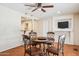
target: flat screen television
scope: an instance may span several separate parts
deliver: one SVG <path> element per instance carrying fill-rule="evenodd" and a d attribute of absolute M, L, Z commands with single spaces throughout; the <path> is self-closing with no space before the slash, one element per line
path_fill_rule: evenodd
<path fill-rule="evenodd" d="M 62 22 L 58 22 L 58 28 L 63 28 L 61 29 L 65 28 L 69 28 L 69 22 L 68 21 L 64 21 Z"/>

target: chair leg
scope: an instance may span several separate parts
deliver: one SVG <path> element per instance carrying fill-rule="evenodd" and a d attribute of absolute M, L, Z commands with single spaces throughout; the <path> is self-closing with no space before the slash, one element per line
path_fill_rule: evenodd
<path fill-rule="evenodd" d="M 24 57 L 26 54 L 26 44 L 24 44 Z"/>
<path fill-rule="evenodd" d="M 64 56 L 64 52 L 62 52 L 62 56 Z"/>
<path fill-rule="evenodd" d="M 49 56 L 50 56 L 48 51 L 47 54 Z"/>

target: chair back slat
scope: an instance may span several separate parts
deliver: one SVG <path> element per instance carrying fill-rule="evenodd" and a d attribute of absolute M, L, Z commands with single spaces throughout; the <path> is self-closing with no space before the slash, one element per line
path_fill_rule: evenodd
<path fill-rule="evenodd" d="M 23 40 L 24 44 L 27 44 L 29 42 L 26 42 L 30 40 L 29 36 L 23 34 L 22 37 L 23 35 Z"/>
<path fill-rule="evenodd" d="M 54 32 L 47 32 L 47 37 L 50 38 L 54 38 Z"/>
<path fill-rule="evenodd" d="M 37 38 L 37 33 L 35 32 L 30 32 L 29 34 L 30 40 L 36 40 Z"/>
<path fill-rule="evenodd" d="M 48 40 L 50 40 L 54 41 L 54 32 L 47 32 L 47 36 Z"/>
<path fill-rule="evenodd" d="M 58 42 L 58 46 L 57 50 L 60 54 L 60 52 L 63 53 L 64 48 L 65 36 L 66 35 L 62 35 L 60 36 L 59 37 Z"/>
<path fill-rule="evenodd" d="M 53 46 L 54 46 L 54 40 L 55 42 L 54 36 L 54 32 L 47 32 L 47 40 L 51 41 L 53 43 L 49 43 L 48 46 L 48 47 Z"/>

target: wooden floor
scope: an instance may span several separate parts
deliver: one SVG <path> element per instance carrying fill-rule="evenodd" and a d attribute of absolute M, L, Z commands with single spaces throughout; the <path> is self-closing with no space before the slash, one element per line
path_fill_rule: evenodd
<path fill-rule="evenodd" d="M 23 56 L 24 54 L 24 50 L 23 46 L 21 46 L 11 49 L 8 50 L 0 53 L 0 56 Z M 64 50 L 64 55 L 67 56 L 79 56 L 79 46 L 71 45 L 65 45 Z M 25 55 L 28 56 L 28 54 Z M 76 50 L 77 48 L 77 52 Z M 75 50 L 74 51 L 74 49 L 75 49 Z"/>

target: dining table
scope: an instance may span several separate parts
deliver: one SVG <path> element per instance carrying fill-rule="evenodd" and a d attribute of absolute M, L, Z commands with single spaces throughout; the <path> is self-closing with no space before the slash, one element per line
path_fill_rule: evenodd
<path fill-rule="evenodd" d="M 43 56 L 44 55 L 46 55 L 46 46 L 44 45 L 49 45 L 53 43 L 53 41 L 49 40 L 47 40 L 47 37 L 38 37 L 38 39 L 36 40 L 32 40 L 32 42 L 34 42 L 38 44 L 40 44 L 40 47 L 42 51 Z M 41 46 L 42 46 L 42 47 L 41 48 Z"/>

